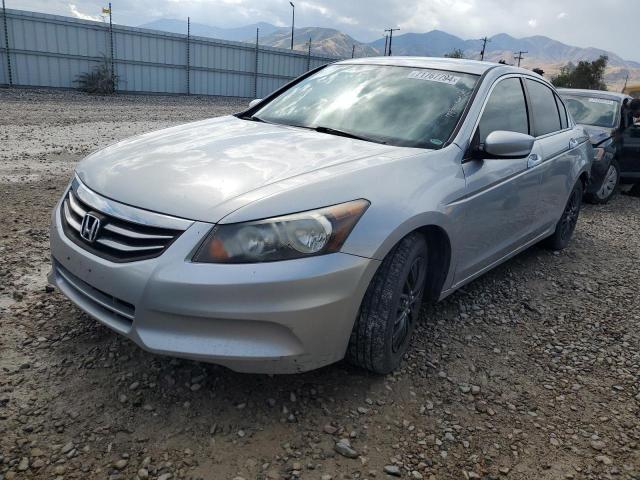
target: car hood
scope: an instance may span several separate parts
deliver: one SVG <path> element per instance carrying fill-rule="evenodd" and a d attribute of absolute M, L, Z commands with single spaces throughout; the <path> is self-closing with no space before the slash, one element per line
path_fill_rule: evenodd
<path fill-rule="evenodd" d="M 605 127 L 594 126 L 590 125 L 581 125 L 585 130 L 589 137 L 590 141 L 593 146 L 596 146 L 613 136 L 614 129 Z"/>
<path fill-rule="evenodd" d="M 234 204 L 231 200 L 256 189 L 316 170 L 392 151 L 395 147 L 325 134 L 299 128 L 248 121 L 229 116 L 182 125 L 137 136 L 112 145 L 85 158 L 76 168 L 77 175 L 89 188 L 108 198 L 137 207 L 189 219 L 214 222 L 241 205 Z"/>

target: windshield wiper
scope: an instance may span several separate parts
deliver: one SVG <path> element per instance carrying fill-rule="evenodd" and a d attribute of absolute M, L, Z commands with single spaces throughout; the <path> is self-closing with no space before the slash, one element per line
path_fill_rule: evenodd
<path fill-rule="evenodd" d="M 261 118 L 255 115 L 250 115 L 252 116 L 241 116 L 240 118 L 247 120 L 264 123 L 269 123 L 267 122 Z"/>
<path fill-rule="evenodd" d="M 324 126 L 317 126 L 312 129 L 318 132 L 323 133 L 355 139 L 371 142 L 377 143 L 386 144 L 386 142 L 361 136 L 348 132 Z"/>

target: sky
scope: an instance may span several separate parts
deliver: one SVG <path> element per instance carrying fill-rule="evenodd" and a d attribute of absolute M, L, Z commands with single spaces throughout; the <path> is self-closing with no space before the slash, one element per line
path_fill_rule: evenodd
<path fill-rule="evenodd" d="M 544 35 L 567 44 L 582 47 L 596 47 L 611 51 L 628 60 L 640 61 L 640 41 L 636 33 L 640 19 L 640 0 L 300 0 L 295 1 L 296 27 L 317 26 L 338 29 L 361 41 L 368 42 L 381 37 L 384 29 L 389 27 L 400 28 L 394 35 L 410 32 L 420 33 L 438 29 L 468 39 L 503 33 L 518 37 Z M 189 15 L 195 22 L 222 27 L 235 27 L 263 21 L 284 27 L 291 24 L 291 6 L 287 0 L 113 0 L 113 23 L 135 26 L 160 18 L 186 19 Z M 108 1 L 96 0 L 6 0 L 7 7 L 98 20 L 102 8 Z"/>

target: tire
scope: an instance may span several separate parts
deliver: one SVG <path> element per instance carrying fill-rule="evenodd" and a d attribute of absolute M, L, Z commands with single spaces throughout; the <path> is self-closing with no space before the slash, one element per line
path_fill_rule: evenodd
<path fill-rule="evenodd" d="M 615 194 L 618 185 L 620 181 L 620 168 L 618 164 L 615 160 L 612 160 L 607 171 L 604 176 L 602 183 L 596 192 L 585 194 L 585 199 L 588 203 L 597 204 L 607 204 Z"/>
<path fill-rule="evenodd" d="M 385 258 L 373 278 L 366 292 L 350 338 L 346 359 L 353 364 L 378 374 L 387 374 L 399 366 L 403 356 L 407 349 L 418 318 L 427 276 L 428 255 L 426 239 L 418 233 L 411 233 L 400 241 Z"/>
<path fill-rule="evenodd" d="M 570 195 L 562 215 L 556 226 L 554 233 L 544 241 L 544 246 L 553 250 L 562 250 L 568 246 L 576 226 L 580 211 L 583 194 L 583 185 L 581 180 L 577 181 Z"/>
<path fill-rule="evenodd" d="M 640 197 L 640 182 L 636 182 L 626 194 L 633 197 Z"/>

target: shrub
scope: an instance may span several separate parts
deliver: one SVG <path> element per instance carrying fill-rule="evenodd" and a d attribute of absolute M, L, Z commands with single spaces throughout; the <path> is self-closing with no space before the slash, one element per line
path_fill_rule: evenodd
<path fill-rule="evenodd" d="M 115 93 L 117 84 L 117 77 L 112 71 L 110 59 L 104 54 L 101 63 L 93 68 L 91 72 L 79 74 L 76 79 L 75 82 L 79 84 L 79 89 L 88 93 L 97 94 L 111 94 Z"/>

